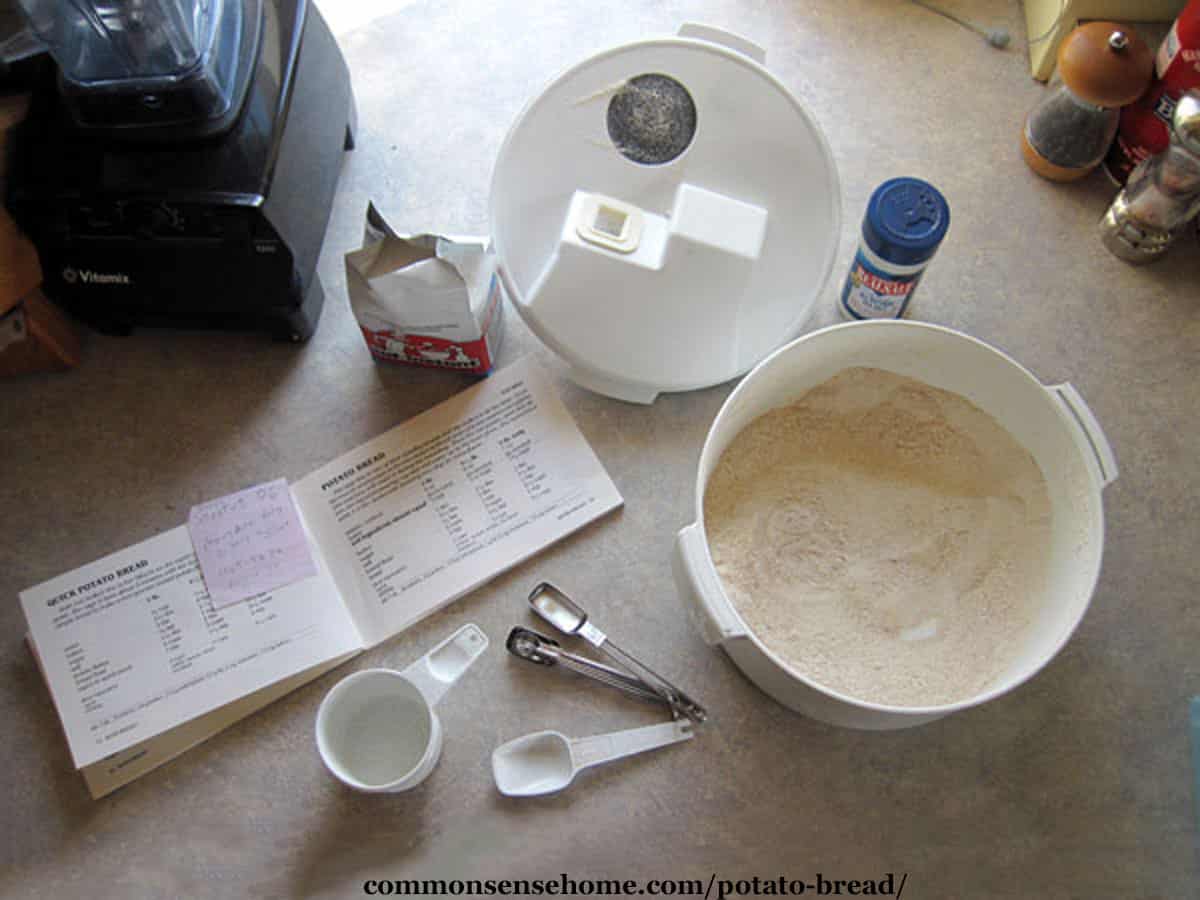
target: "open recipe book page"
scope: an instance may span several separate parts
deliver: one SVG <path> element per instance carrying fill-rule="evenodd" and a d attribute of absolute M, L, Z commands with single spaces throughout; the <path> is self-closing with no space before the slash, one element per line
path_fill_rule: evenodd
<path fill-rule="evenodd" d="M 488 379 L 331 462 L 294 485 L 293 494 L 318 546 L 326 555 L 339 588 L 367 646 L 375 645 L 622 503 L 621 496 L 540 369 L 524 361 L 505 368 Z"/>
<path fill-rule="evenodd" d="M 342 456 L 293 485 L 292 492 L 312 545 L 317 574 L 218 610 L 209 597 L 186 525 L 179 527 L 21 593 L 35 653 L 51 689 L 75 761 L 96 797 L 115 789 L 357 653 L 386 639 L 621 504 L 619 493 L 539 368 L 521 361 Z"/>
<path fill-rule="evenodd" d="M 51 690 L 76 767 L 83 769 L 285 679 L 360 650 L 362 641 L 319 554 L 317 575 L 220 610 L 209 599 L 186 526 L 181 526 L 21 593 L 32 644 Z M 122 771 L 146 755 L 141 751 L 123 762 Z"/>

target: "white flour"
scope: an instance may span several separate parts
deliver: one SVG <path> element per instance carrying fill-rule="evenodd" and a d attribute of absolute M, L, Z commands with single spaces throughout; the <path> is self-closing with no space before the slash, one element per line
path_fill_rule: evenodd
<path fill-rule="evenodd" d="M 705 526 L 717 571 L 742 617 L 764 643 L 803 673 L 827 687 L 861 700 L 899 706 L 937 705 L 966 699 L 986 688 L 1016 658 L 1040 601 L 1050 533 L 1050 505 L 1044 478 L 1034 459 L 1000 424 L 962 397 L 880 369 L 850 368 L 812 390 L 793 405 L 768 412 L 745 428 L 725 451 L 710 478 L 705 496 Z"/>

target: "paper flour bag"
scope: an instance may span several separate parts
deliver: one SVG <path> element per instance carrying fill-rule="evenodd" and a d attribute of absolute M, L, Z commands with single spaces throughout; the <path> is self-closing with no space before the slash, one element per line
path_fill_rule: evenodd
<path fill-rule="evenodd" d="M 429 234 L 405 235 L 394 233 L 372 205 L 368 208 L 363 247 L 344 256 L 351 306 L 370 351 L 376 359 L 484 374 L 492 368 L 502 335 L 503 290 L 495 271 L 495 260 L 484 238 L 449 237 Z"/>

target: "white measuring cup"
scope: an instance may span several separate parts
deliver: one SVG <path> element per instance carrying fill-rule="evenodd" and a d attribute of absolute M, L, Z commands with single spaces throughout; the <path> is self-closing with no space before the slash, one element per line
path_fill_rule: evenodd
<path fill-rule="evenodd" d="M 559 732 L 550 730 L 533 733 L 512 740 L 495 749 L 492 758 L 494 780 L 501 793 L 510 796 L 534 796 L 552 793 L 566 788 L 580 771 L 587 768 L 689 739 L 693 736 L 690 722 L 682 720 L 577 739 L 569 738 Z"/>
<path fill-rule="evenodd" d="M 334 776 L 351 788 L 368 793 L 400 792 L 416 787 L 434 770 L 443 746 L 443 730 L 435 708 L 444 695 L 489 645 L 487 637 L 478 626 L 468 623 L 401 672 L 383 668 L 367 669 L 345 677 L 328 692 L 318 711 L 315 728 L 317 745 L 322 761 Z"/>

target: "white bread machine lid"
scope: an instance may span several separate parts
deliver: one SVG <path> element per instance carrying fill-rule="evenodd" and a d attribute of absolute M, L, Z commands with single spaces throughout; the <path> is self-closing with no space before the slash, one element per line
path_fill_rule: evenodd
<path fill-rule="evenodd" d="M 685 25 L 678 36 L 629 44 L 595 55 L 559 77 L 518 116 L 501 149 L 491 185 L 490 218 L 499 271 L 513 304 L 533 331 L 569 365 L 571 377 L 584 387 L 627 401 L 650 403 L 660 392 L 699 389 L 737 377 L 802 330 L 828 278 L 840 235 L 840 192 L 833 158 L 819 128 L 797 99 L 763 67 L 764 51 L 741 38 L 705 26 Z"/>

